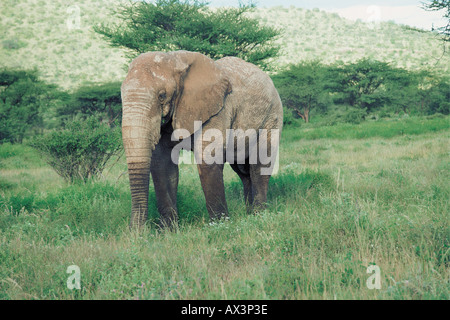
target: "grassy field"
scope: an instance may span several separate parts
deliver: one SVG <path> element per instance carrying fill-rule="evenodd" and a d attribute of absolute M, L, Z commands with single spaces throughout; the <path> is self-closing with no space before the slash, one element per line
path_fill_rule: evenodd
<path fill-rule="evenodd" d="M 81 185 L 68 185 L 49 168 L 30 147 L 6 144 L 0 145 L 0 299 L 449 299 L 449 172 L 449 116 L 376 121 L 368 121 L 358 125 L 339 124 L 322 128 L 312 124 L 286 128 L 283 133 L 279 173 L 271 179 L 268 210 L 255 215 L 245 215 L 240 181 L 228 166 L 225 173 L 226 188 L 231 216 L 227 222 L 209 224 L 196 168 L 185 164 L 180 171 L 179 206 L 181 220 L 179 230 L 172 233 L 159 231 L 152 227 L 141 235 L 130 233 L 128 229 L 130 198 L 125 162 L 123 158 L 99 181 Z M 81 271 L 81 290 L 69 290 L 66 285 L 69 265 L 78 265 Z M 366 269 L 371 265 L 377 265 L 381 272 L 381 289 L 368 289 L 366 282 L 370 275 Z M 153 191 L 150 195 L 150 214 L 152 223 L 157 220 Z"/>

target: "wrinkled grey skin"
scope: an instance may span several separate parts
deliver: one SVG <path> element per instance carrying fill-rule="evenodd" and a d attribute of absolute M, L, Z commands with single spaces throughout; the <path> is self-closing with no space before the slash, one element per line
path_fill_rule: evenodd
<path fill-rule="evenodd" d="M 183 51 L 165 53 L 151 52 L 139 55 L 130 65 L 128 74 L 122 85 L 123 119 L 122 125 L 123 141 L 127 159 L 132 199 L 131 228 L 140 228 L 146 223 L 148 211 L 149 176 L 152 175 L 157 202 L 157 206 L 161 216 L 161 226 L 172 228 L 178 221 L 177 205 L 178 165 L 173 163 L 171 157 L 172 149 L 179 143 L 170 139 L 174 129 L 187 129 L 193 140 L 194 121 L 201 121 L 203 125 L 203 132 L 212 128 L 220 130 L 225 138 L 227 129 L 279 129 L 281 134 L 283 119 L 282 105 L 278 94 L 270 78 L 255 66 L 237 58 L 229 57 L 214 61 L 199 53 Z M 197 164 L 208 211 L 212 220 L 228 215 L 223 180 L 223 164 L 208 164 L 204 162 Z M 245 164 L 230 165 L 243 182 L 246 203 L 249 209 L 263 206 L 267 199 L 267 192 L 270 175 L 261 175 L 260 170 L 266 166 L 259 162 L 250 165 L 247 159 Z M 226 155 L 226 146 L 224 141 L 224 159 Z M 204 148 L 211 142 L 203 143 Z M 238 142 L 233 145 L 238 148 Z"/>

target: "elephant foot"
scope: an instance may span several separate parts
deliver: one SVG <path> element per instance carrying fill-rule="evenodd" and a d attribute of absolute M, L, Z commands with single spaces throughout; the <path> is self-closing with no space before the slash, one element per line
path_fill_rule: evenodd
<path fill-rule="evenodd" d="M 146 210 L 141 210 L 138 212 L 133 212 L 131 215 L 130 224 L 129 226 L 131 230 L 137 230 L 139 231 L 143 229 L 144 228 L 147 221 L 147 214 L 143 212 L 146 212 Z"/>
<path fill-rule="evenodd" d="M 177 211 L 172 208 L 170 208 L 160 213 L 161 217 L 159 223 L 159 225 L 160 229 L 164 229 L 172 231 L 174 231 L 177 229 L 179 220 Z"/>
<path fill-rule="evenodd" d="M 211 222 L 219 222 L 224 220 L 228 220 L 229 218 L 229 216 L 227 212 L 223 212 L 225 213 L 210 213 L 210 218 Z"/>
<path fill-rule="evenodd" d="M 266 210 L 268 206 L 267 202 L 259 202 L 255 201 L 251 206 L 251 207 L 246 210 L 250 210 L 250 214 L 254 214 L 253 215 L 257 214 Z"/>

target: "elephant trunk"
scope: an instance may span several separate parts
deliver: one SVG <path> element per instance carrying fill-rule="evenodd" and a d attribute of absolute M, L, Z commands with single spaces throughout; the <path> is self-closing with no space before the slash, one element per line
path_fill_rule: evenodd
<path fill-rule="evenodd" d="M 160 138 L 161 109 L 153 104 L 154 99 L 151 93 L 147 90 L 134 86 L 130 89 L 122 85 L 122 101 L 123 107 L 122 130 L 123 142 L 127 160 L 132 202 L 130 228 L 141 228 L 147 220 L 148 212 L 149 177 L 150 173 L 151 155 Z"/>

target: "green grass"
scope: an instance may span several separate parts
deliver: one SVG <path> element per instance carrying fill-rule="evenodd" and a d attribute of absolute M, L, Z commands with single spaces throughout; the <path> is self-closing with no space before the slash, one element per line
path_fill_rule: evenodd
<path fill-rule="evenodd" d="M 442 116 L 430 116 L 428 117 L 413 117 L 409 118 L 379 121 L 370 121 L 359 124 L 339 124 L 331 126 L 325 126 L 322 124 L 315 124 L 303 125 L 302 130 L 297 130 L 294 126 L 284 131 L 284 138 L 290 141 L 301 139 L 362 139 L 374 137 L 391 138 L 400 135 L 418 135 L 430 132 L 433 132 L 450 129 L 450 123 L 448 117 Z"/>
<path fill-rule="evenodd" d="M 228 165 L 225 170 L 226 193 L 231 214 L 229 221 L 210 224 L 195 166 L 181 166 L 179 194 L 180 226 L 176 232 L 162 232 L 153 227 L 157 215 L 152 189 L 150 193 L 150 229 L 141 234 L 130 233 L 128 226 L 130 199 L 125 163 L 123 158 L 98 181 L 85 184 L 68 185 L 40 160 L 31 148 L 6 144 L 0 146 L 0 299 L 449 299 L 449 177 L 448 146 L 449 130 L 437 119 L 416 118 L 397 121 L 366 122 L 354 127 L 372 133 L 368 136 L 346 135 L 348 126 L 317 127 L 285 128 L 280 153 L 280 172 L 270 180 L 269 205 L 266 211 L 250 216 L 245 213 L 241 183 Z M 368 266 L 374 264 L 381 268 L 381 290 L 369 290 L 366 285 Z M 81 290 L 67 290 L 67 266 L 79 265 L 81 272 Z M 320 136 L 324 130 L 335 130 L 336 136 Z M 390 126 L 399 122 L 406 131 L 402 133 Z M 414 131 L 422 121 L 427 125 Z"/>

